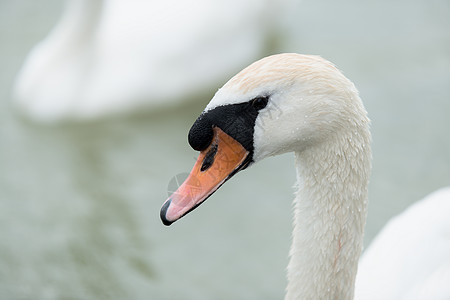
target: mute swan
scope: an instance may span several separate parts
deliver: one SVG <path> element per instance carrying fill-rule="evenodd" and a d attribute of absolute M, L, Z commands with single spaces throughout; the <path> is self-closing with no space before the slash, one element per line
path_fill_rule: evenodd
<path fill-rule="evenodd" d="M 70 0 L 61 20 L 48 36 L 31 51 L 18 75 L 14 89 L 15 105 L 33 119 L 46 122 L 89 119 L 145 107 L 156 109 L 174 105 L 202 91 L 206 87 L 211 86 L 238 70 L 249 61 L 260 55 L 271 32 L 276 27 L 277 13 L 283 11 L 287 0 L 279 1 L 270 0 L 258 1 L 212 1 L 200 0 L 178 1 L 174 0 L 156 1 L 78 0 Z"/>
<path fill-rule="evenodd" d="M 188 139 L 191 146 L 201 153 L 188 178 L 163 205 L 160 215 L 164 224 L 169 225 L 191 211 L 202 203 L 226 181 L 238 172 L 267 157 L 287 152 L 294 152 L 298 181 L 298 190 L 295 197 L 293 238 L 287 271 L 288 281 L 286 299 L 353 299 L 359 257 L 361 253 L 367 206 L 367 189 L 371 165 L 369 119 L 355 87 L 335 66 L 320 57 L 295 54 L 282 54 L 267 57 L 252 64 L 230 80 L 218 91 L 191 128 Z M 448 276 L 450 269 L 450 227 L 448 215 L 450 207 L 449 190 L 445 190 L 439 197 L 433 196 L 409 210 L 390 224 L 385 230 L 398 232 L 390 233 L 383 232 L 362 261 L 361 267 L 368 268 L 357 281 L 363 285 L 356 295 L 364 299 L 427 299 L 426 289 L 418 293 L 412 293 L 418 285 L 418 281 L 409 280 L 415 276 L 425 281 L 428 288 L 434 288 L 441 295 L 432 299 L 450 299 L 448 283 L 440 276 Z M 428 250 L 439 247 L 440 251 L 431 251 L 433 260 L 442 264 L 433 264 L 424 271 L 407 269 L 406 278 L 401 269 L 407 262 L 416 258 L 420 243 L 408 243 L 413 248 L 399 247 L 403 240 L 414 240 L 414 236 L 426 238 Z M 441 230 L 432 234 L 441 235 L 438 245 L 432 243 L 433 237 L 427 232 L 432 226 L 429 218 L 434 218 Z M 385 279 L 374 276 L 387 274 L 388 283 L 379 285 Z M 385 239 L 392 244 L 382 248 L 379 244 Z M 378 258 L 374 266 L 365 261 L 371 258 Z M 371 272 L 378 269 L 384 271 L 377 274 Z M 392 295 L 388 294 L 387 288 L 394 290 Z M 403 282 L 414 285 L 405 288 Z M 391 254 L 397 250 L 403 251 L 395 255 Z M 427 217 L 417 217 L 424 212 Z M 439 215 L 435 215 L 436 209 L 440 210 Z M 368 284 L 375 285 L 371 290 Z"/>

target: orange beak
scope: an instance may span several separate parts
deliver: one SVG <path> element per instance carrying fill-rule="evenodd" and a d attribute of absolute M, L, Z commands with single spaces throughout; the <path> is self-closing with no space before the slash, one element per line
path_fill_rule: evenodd
<path fill-rule="evenodd" d="M 227 180 L 244 167 L 246 166 L 245 161 L 249 153 L 241 144 L 217 127 L 213 127 L 214 135 L 211 143 L 208 148 L 200 152 L 199 156 L 189 176 L 171 196 L 166 200 L 161 209 L 160 215 L 163 223 L 169 225 L 182 217 L 194 209 L 206 200 L 211 195 Z"/>

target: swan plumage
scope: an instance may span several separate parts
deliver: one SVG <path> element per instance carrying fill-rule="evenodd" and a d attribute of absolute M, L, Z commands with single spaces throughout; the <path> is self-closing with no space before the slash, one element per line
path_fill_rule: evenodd
<path fill-rule="evenodd" d="M 449 216 L 450 208 L 450 188 L 446 187 L 437 191 L 410 206 L 403 212 L 389 221 L 375 238 L 368 249 L 364 253 L 360 261 L 355 294 L 357 299 L 450 299 L 450 220 Z"/>
<path fill-rule="evenodd" d="M 173 195 L 168 198 L 162 207 L 160 215 L 164 224 L 170 225 L 200 205 L 223 184 L 238 172 L 267 157 L 294 151 L 298 182 L 294 206 L 294 219 L 293 238 L 287 272 L 288 280 L 286 299 L 353 299 L 367 211 L 368 185 L 371 167 L 371 139 L 367 114 L 355 86 L 331 63 L 317 56 L 293 54 L 280 54 L 267 57 L 252 64 L 227 82 L 215 95 L 191 128 L 188 138 L 190 144 L 200 155 L 188 178 Z M 448 216 L 450 201 L 448 188 L 416 204 L 391 222 L 370 247 L 361 262 L 356 296 L 366 300 L 370 294 L 375 299 L 421 299 L 419 295 L 432 295 L 437 299 L 446 299 L 450 297 L 447 279 L 449 271 L 450 222 Z M 406 280 L 407 270 L 412 277 L 423 272 L 424 267 L 428 269 L 422 277 L 423 287 L 416 281 Z M 420 257 L 424 262 L 410 264 L 420 269 L 405 270 L 405 264 Z M 390 274 L 389 284 L 381 284 L 385 278 L 372 278 L 384 274 Z M 426 242 L 423 253 L 417 253 L 420 244 Z M 407 288 L 399 289 L 404 284 L 410 284 Z M 368 262 L 372 258 L 379 258 L 374 262 Z M 397 267 L 399 272 L 389 272 Z"/>
<path fill-rule="evenodd" d="M 60 22 L 55 26 L 47 37 L 32 49 L 17 77 L 14 92 L 15 105 L 23 112 L 34 119 L 46 122 L 91 119 L 117 113 L 147 108 L 154 110 L 175 105 L 195 96 L 206 88 L 212 86 L 261 54 L 276 25 L 277 17 L 289 0 L 277 1 L 270 0 L 258 1 L 213 1 L 200 0 L 174 1 L 69 0 Z"/>

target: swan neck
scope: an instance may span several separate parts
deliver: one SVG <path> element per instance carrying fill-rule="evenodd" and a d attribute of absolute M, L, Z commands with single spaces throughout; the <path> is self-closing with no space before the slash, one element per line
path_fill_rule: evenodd
<path fill-rule="evenodd" d="M 288 285 L 286 299 L 353 299 L 354 287 L 358 261 L 362 247 L 367 205 L 367 188 L 370 169 L 370 137 L 366 131 L 341 136 L 333 142 L 322 144 L 310 149 L 295 153 L 298 182 L 298 189 L 294 203 L 294 221 L 293 238 L 288 269 Z"/>
<path fill-rule="evenodd" d="M 65 10 L 59 25 L 54 28 L 52 32 L 53 36 L 57 36 L 65 41 L 69 42 L 74 40 L 78 43 L 81 41 L 90 39 L 96 34 L 96 30 L 101 17 L 102 11 L 105 5 L 103 0 L 83 0 L 81 1 L 69 1 L 66 5 Z"/>

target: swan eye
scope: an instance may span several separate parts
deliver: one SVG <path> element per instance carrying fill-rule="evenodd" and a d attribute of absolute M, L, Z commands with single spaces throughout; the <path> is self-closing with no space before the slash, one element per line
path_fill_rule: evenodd
<path fill-rule="evenodd" d="M 269 99 L 269 96 L 265 96 L 263 97 L 259 97 L 255 98 L 251 101 L 252 105 L 256 110 L 260 110 L 266 107 L 267 104 Z"/>

